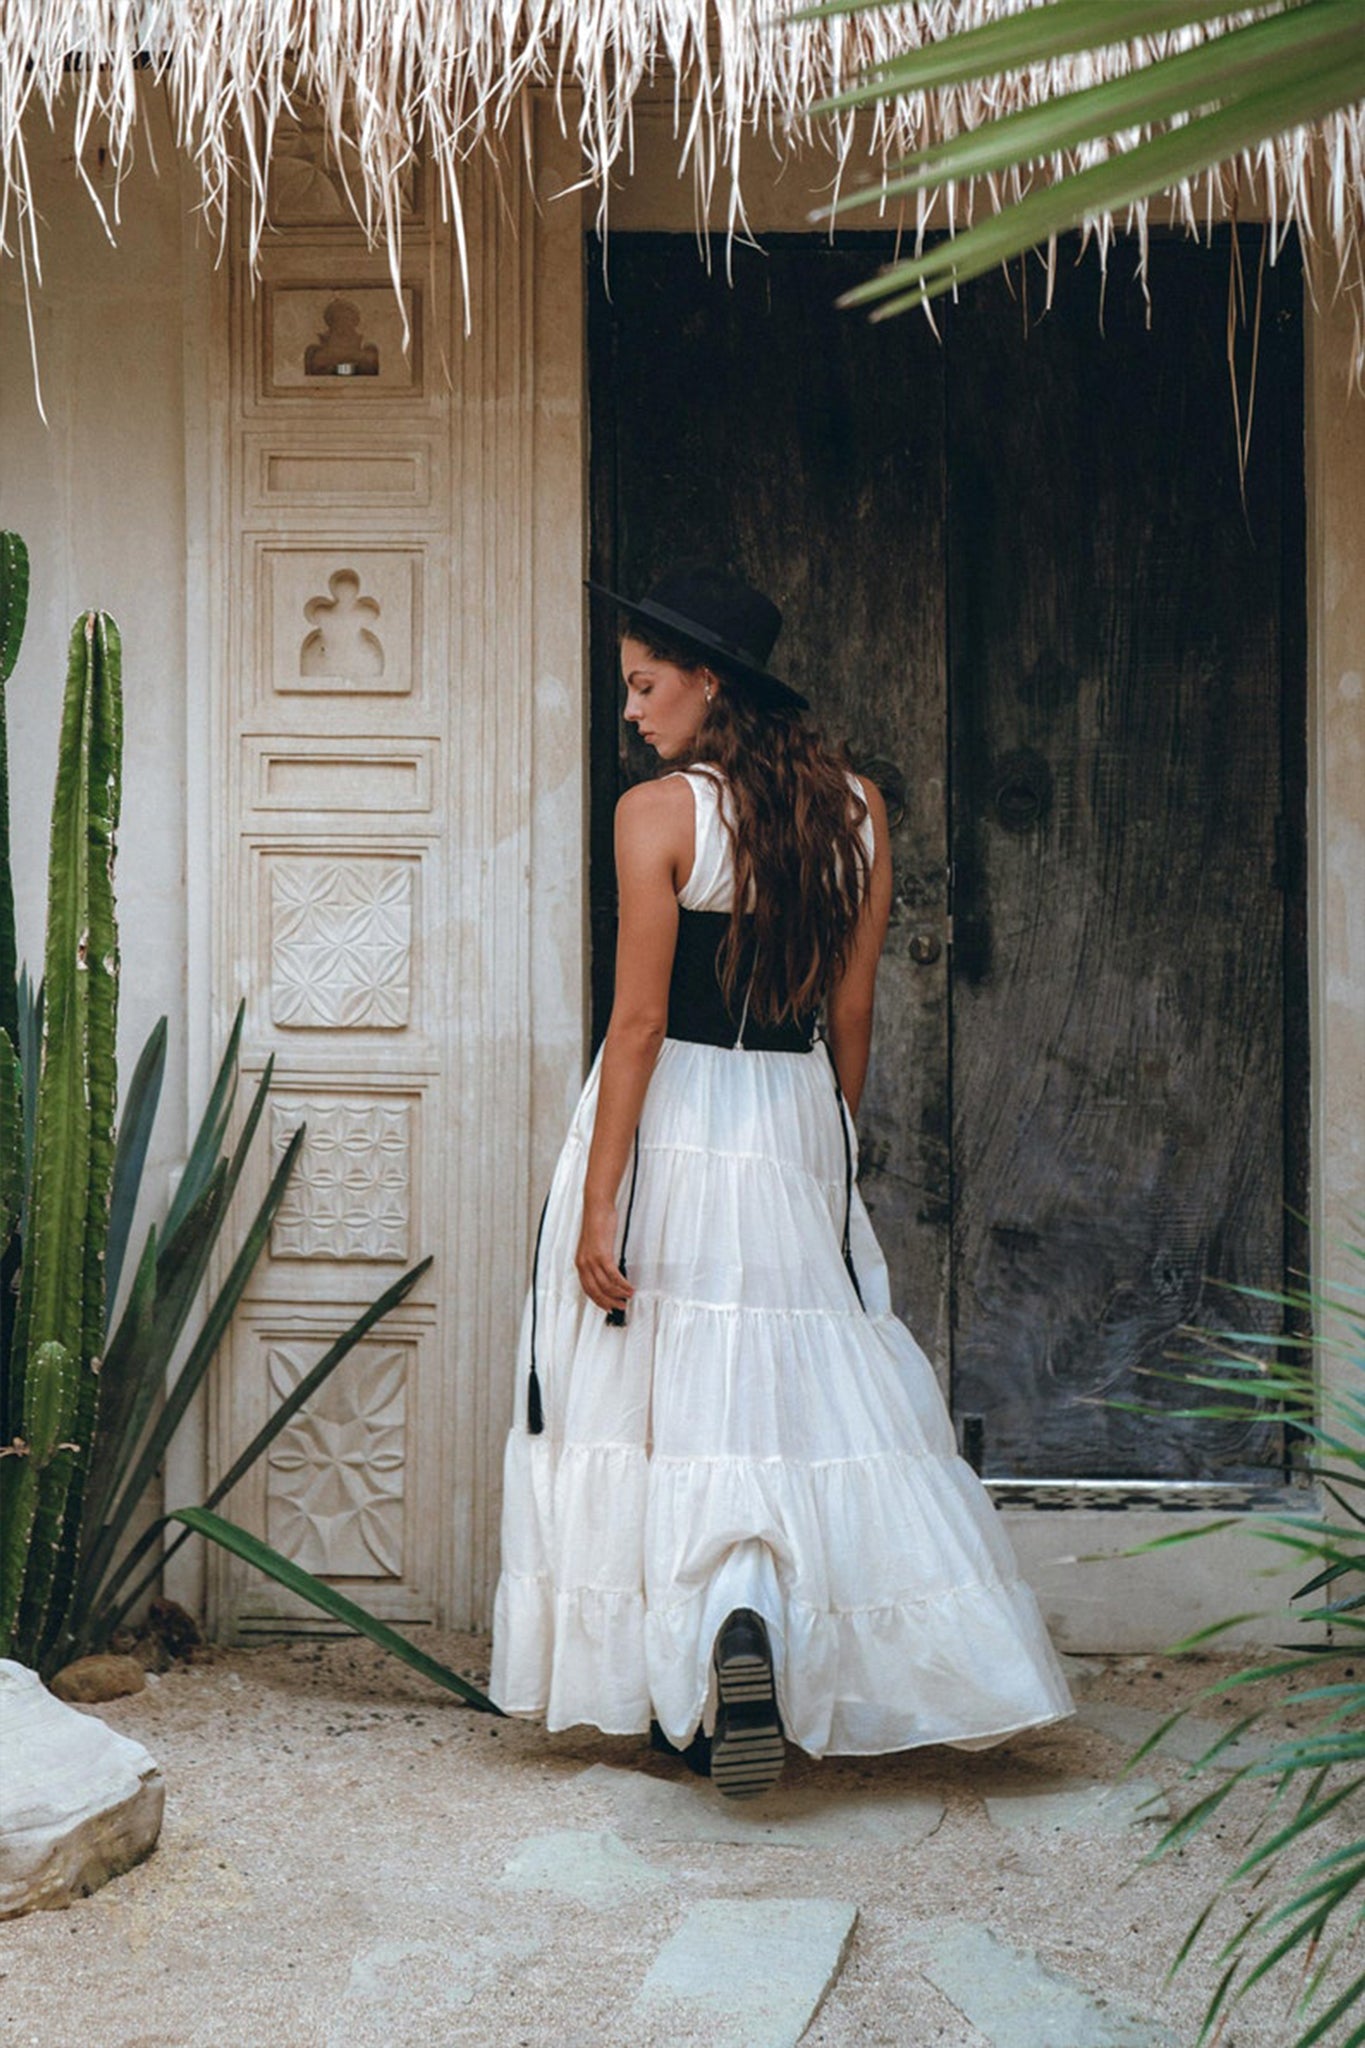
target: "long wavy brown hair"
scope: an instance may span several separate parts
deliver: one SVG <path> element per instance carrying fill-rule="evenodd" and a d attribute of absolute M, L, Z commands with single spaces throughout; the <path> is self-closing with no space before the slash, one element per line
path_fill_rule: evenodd
<path fill-rule="evenodd" d="M 638 619 L 626 621 L 623 632 L 644 643 L 651 657 L 693 672 L 705 665 L 721 681 L 697 737 L 691 764 L 715 766 L 729 784 L 730 802 L 721 809 L 733 852 L 735 894 L 729 929 L 717 960 L 722 986 L 732 1013 L 745 999 L 755 1020 L 769 1025 L 814 1013 L 838 978 L 850 954 L 871 864 L 859 829 L 867 815 L 867 806 L 849 776 L 849 761 L 794 709 L 762 707 L 721 661 L 699 661 L 696 650 L 664 640 Z"/>

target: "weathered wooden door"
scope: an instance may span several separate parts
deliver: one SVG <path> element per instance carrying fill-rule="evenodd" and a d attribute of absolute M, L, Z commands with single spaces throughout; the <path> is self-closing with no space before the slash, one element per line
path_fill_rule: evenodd
<path fill-rule="evenodd" d="M 1228 254 L 1165 244 L 1153 251 L 1152 318 L 1116 260 L 1100 334 L 1094 274 L 1064 267 L 1056 306 L 1029 329 L 1002 279 L 987 280 L 944 317 L 941 344 L 918 318 L 875 329 L 832 302 L 882 251 L 791 236 L 735 253 L 733 283 L 704 273 L 690 239 L 614 236 L 607 292 L 590 251 L 593 576 L 630 592 L 680 554 L 734 561 L 785 607 L 780 667 L 812 695 L 820 720 L 883 785 L 892 812 L 896 889 L 861 1136 L 863 1189 L 891 1264 L 896 1302 L 936 1364 L 986 1473 L 1005 1479 L 1268 1480 L 1280 1474 L 1284 1447 L 1270 1430 L 1143 1420 L 1107 1403 L 1179 1398 L 1154 1376 L 1183 1323 L 1249 1323 L 1215 1281 L 1277 1287 L 1287 1266 L 1286 1201 L 1303 1206 L 1302 603 L 1297 276 L 1290 262 L 1268 273 L 1255 418 L 1243 485 L 1224 345 Z M 604 1027 L 611 977 L 611 805 L 651 759 L 621 727 L 612 620 L 597 615 L 593 631 L 595 1018 Z"/>

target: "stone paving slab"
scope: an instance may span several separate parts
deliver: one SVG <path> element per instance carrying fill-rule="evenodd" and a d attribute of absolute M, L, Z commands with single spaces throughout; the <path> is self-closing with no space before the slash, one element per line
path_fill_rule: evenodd
<path fill-rule="evenodd" d="M 500 1889 L 548 1893 L 601 1910 L 614 1907 L 633 1895 L 671 1883 L 669 1873 L 650 1864 L 616 1834 L 561 1829 L 522 1841 L 497 1880 Z"/>
<path fill-rule="evenodd" d="M 471 2022 L 468 2008 L 480 2009 L 491 1984 L 506 1977 L 539 1953 L 539 1943 L 516 1925 L 505 1925 L 496 1932 L 476 1935 L 468 1945 L 430 1936 L 374 1940 L 354 1951 L 342 1996 L 319 2038 L 320 2048 L 430 2048 L 430 2043 L 488 2038 L 481 2022 Z"/>
<path fill-rule="evenodd" d="M 922 1972 L 982 2035 L 989 2048 L 1178 2048 L 1173 2034 L 1152 2021 L 1116 2007 L 1043 1963 L 1033 1954 L 1004 1943 L 986 1926 L 974 1922 L 947 1920 L 915 1924 L 906 1936 Z"/>
<path fill-rule="evenodd" d="M 997 1829 L 1057 1833 L 1122 1834 L 1137 1825 L 1169 1818 L 1170 1804 L 1161 1788 L 1151 1778 L 1131 1778 L 1116 1784 L 1060 1777 L 1050 1782 L 1026 1783 L 1003 1778 L 993 1787 L 980 1787 L 990 1821 Z"/>
<path fill-rule="evenodd" d="M 578 1775 L 574 1785 L 609 1798 L 617 1828 L 634 1840 L 824 1848 L 876 1845 L 912 1849 L 932 1834 L 944 1818 L 944 1801 L 928 1794 L 834 1794 L 816 1787 L 780 1787 L 770 1795 L 727 1801 L 703 1779 L 667 1780 L 598 1763 Z"/>
<path fill-rule="evenodd" d="M 1078 1704 L 1076 1720 L 1133 1752 L 1159 1728 L 1169 1715 L 1151 1710 L 1098 1701 Z M 1163 1755 L 1189 1764 L 1197 1761 L 1221 1737 L 1228 1724 L 1188 1714 L 1167 1731 L 1150 1755 Z M 1264 1760 L 1276 1745 L 1268 1738 L 1249 1731 L 1220 1753 L 1216 1766 L 1231 1769 Z"/>
<path fill-rule="evenodd" d="M 709 1900 L 693 1908 L 656 1958 L 635 2001 L 642 2023 L 667 2030 L 667 2038 L 679 2048 L 694 2041 L 708 2048 L 795 2048 L 842 1966 L 858 1915 L 856 1905 L 832 1899 L 724 1899 Z"/>

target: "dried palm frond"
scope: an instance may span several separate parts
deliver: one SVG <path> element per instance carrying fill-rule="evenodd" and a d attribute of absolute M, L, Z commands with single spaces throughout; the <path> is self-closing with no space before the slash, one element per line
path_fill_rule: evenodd
<path fill-rule="evenodd" d="M 459 246 L 461 168 L 472 151 L 523 130 L 527 92 L 551 93 L 606 214 L 611 172 L 630 160 L 634 103 L 643 89 L 672 88 L 681 166 L 696 180 L 699 216 L 743 231 L 746 155 L 759 138 L 780 151 L 814 143 L 828 151 L 834 191 L 856 155 L 879 169 L 1056 95 L 1113 80 L 1205 35 L 1216 23 L 1046 56 L 1001 76 L 898 83 L 890 72 L 900 58 L 964 31 L 1030 11 L 1029 0 L 906 0 L 802 16 L 785 0 L 328 0 L 0 0 L 0 244 L 37 275 L 41 249 L 24 140 L 26 122 L 74 100 L 77 160 L 101 146 L 116 171 L 128 162 L 144 74 L 164 88 L 178 142 L 198 166 L 209 214 L 224 222 L 230 190 L 240 181 L 249 250 L 256 258 L 269 215 L 269 165 L 277 134 L 310 106 L 330 137 L 360 220 L 398 265 L 403 184 L 418 150 L 428 155 Z M 1365 214 L 1365 110 L 1359 107 L 1295 129 L 1177 184 L 1179 213 L 1191 224 L 1232 204 L 1238 182 L 1258 179 L 1275 225 L 1291 218 L 1324 237 L 1350 290 L 1362 294 Z M 1057 149 L 1029 169 L 981 170 L 947 189 L 952 217 L 967 222 L 1067 166 L 1100 163 L 1131 146 L 1133 133 L 1114 141 L 1092 136 Z M 1103 246 L 1117 226 L 1143 224 L 1146 204 L 1096 203 L 1092 225 Z M 843 94 L 869 71 L 892 79 L 863 118 Z M 1129 0 L 1090 0 L 1116 19 Z M 917 194 L 916 226 L 927 220 L 931 200 Z M 1221 18 L 1245 20 L 1264 10 L 1254 7 Z"/>

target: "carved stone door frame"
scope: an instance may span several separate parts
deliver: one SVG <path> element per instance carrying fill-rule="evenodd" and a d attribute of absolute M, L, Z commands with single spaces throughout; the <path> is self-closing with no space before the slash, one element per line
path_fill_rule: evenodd
<path fill-rule="evenodd" d="M 409 192 L 400 291 L 337 201 L 320 135 L 291 134 L 273 199 L 276 227 L 254 284 L 240 238 L 231 253 L 222 535 L 208 577 L 221 630 L 212 667 L 212 1013 L 215 1050 L 244 998 L 243 1089 L 274 1059 L 267 1145 L 258 1140 L 250 1202 L 298 1122 L 308 1131 L 291 1188 L 219 1362 L 207 1424 L 207 1469 L 220 1471 L 329 1340 L 409 1265 L 433 1255 L 425 1279 L 376 1327 L 226 1501 L 225 1511 L 385 1618 L 466 1625 L 486 1618 L 496 1569 L 501 1444 L 511 1405 L 511 1360 L 527 1270 L 531 1200 L 582 1072 L 582 915 L 575 864 L 559 843 L 582 833 L 581 632 L 559 595 L 577 586 L 578 423 L 541 336 L 566 276 L 577 305 L 578 207 L 541 209 L 520 164 L 471 162 L 464 180 L 470 323 L 467 335 L 451 237 L 417 175 Z M 210 1619 L 225 1634 L 310 1626 L 312 1612 L 230 1558 L 209 1557 Z M 538 108 L 538 158 L 548 192 L 571 184 L 558 131 Z"/>

